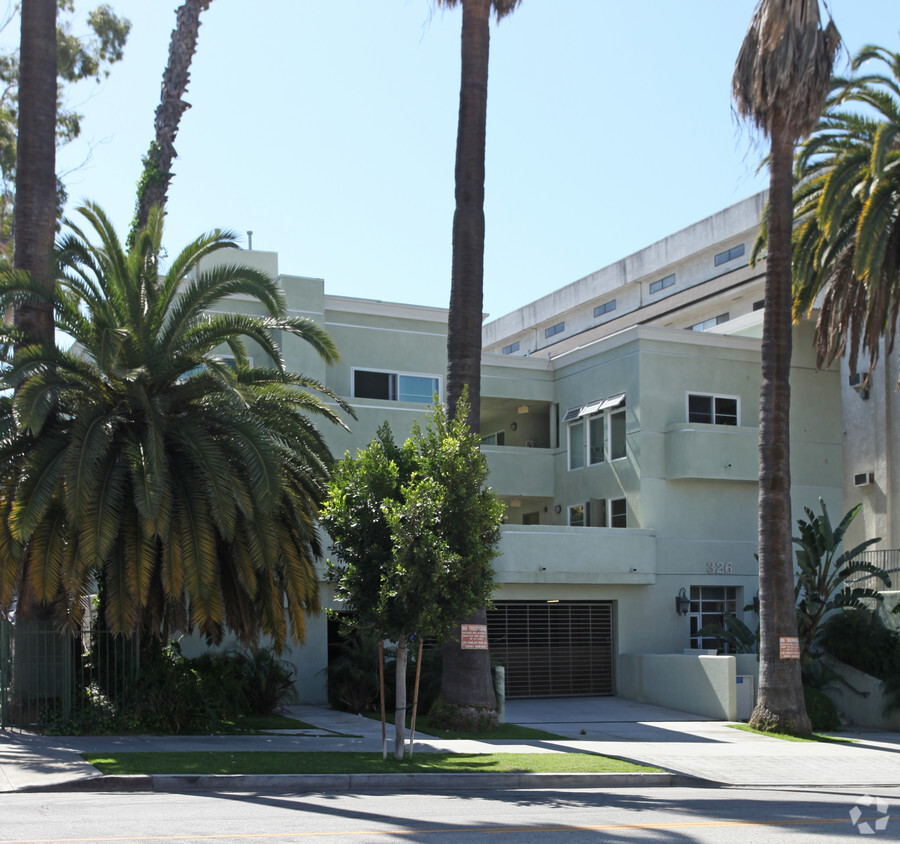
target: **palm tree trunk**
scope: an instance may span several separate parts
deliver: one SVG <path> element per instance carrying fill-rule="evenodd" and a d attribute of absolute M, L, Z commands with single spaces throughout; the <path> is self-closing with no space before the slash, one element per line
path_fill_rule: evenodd
<path fill-rule="evenodd" d="M 767 262 L 762 349 L 762 384 L 760 400 L 759 552 L 760 584 L 760 683 L 758 703 L 751 718 L 751 725 L 797 734 L 808 734 L 811 730 L 804 703 L 799 659 L 783 659 L 780 650 L 780 639 L 797 637 L 791 530 L 789 415 L 790 407 L 789 380 L 792 346 L 791 286 L 792 169 L 793 147 L 788 124 L 782 114 L 773 119 L 771 138 Z"/>
<path fill-rule="evenodd" d="M 29 272 L 42 289 L 52 290 L 54 279 L 51 255 L 54 240 L 57 206 L 55 162 L 57 87 L 56 0 L 23 0 L 21 14 L 21 28 L 18 129 L 14 221 L 14 266 Z M 26 334 L 25 344 L 38 343 L 51 344 L 54 340 L 53 312 L 49 304 L 27 303 L 16 309 L 13 322 Z"/>
<path fill-rule="evenodd" d="M 448 364 L 447 397 L 448 417 L 453 418 L 462 392 L 467 387 L 469 408 L 468 425 L 474 433 L 480 430 L 480 378 L 483 289 L 483 264 L 485 233 L 484 202 L 486 120 L 491 0 L 462 0 L 461 81 L 455 173 L 456 206 L 453 220 L 451 290 L 448 324 Z M 491 680 L 489 651 L 462 650 L 458 642 L 451 641 L 444 644 L 440 698 L 442 703 L 458 707 L 497 708 Z M 486 624 L 486 610 L 479 610 L 467 623 Z"/>
<path fill-rule="evenodd" d="M 176 13 L 176 28 L 172 31 L 167 64 L 163 75 L 161 100 L 155 114 L 155 139 L 145 159 L 145 169 L 139 189 L 137 214 L 132 235 L 146 225 L 150 208 L 165 205 L 169 185 L 172 177 L 171 166 L 177 155 L 174 145 L 181 117 L 190 106 L 183 98 L 186 92 L 190 77 L 190 66 L 196 49 L 201 13 L 208 8 L 212 0 L 186 0 Z"/>
<path fill-rule="evenodd" d="M 453 419 L 462 390 L 468 386 L 469 415 L 468 422 L 473 432 L 479 432 L 481 342 L 483 295 L 483 264 L 485 233 L 484 198 L 487 89 L 488 80 L 490 0 L 462 0 L 461 81 L 455 171 L 455 211 L 453 220 L 451 290 L 448 326 L 448 365 L 447 398 L 448 415 Z"/>

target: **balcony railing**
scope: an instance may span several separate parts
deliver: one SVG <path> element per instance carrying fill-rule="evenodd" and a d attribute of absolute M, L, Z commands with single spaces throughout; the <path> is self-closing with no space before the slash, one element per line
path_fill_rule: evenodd
<path fill-rule="evenodd" d="M 855 559 L 860 562 L 869 563 L 888 575 L 891 581 L 890 587 L 886 586 L 879 578 L 869 575 L 861 574 L 851 580 L 853 586 L 875 589 L 879 591 L 894 590 L 900 590 L 900 549 L 888 549 L 884 550 L 869 550 L 860 552 Z"/>

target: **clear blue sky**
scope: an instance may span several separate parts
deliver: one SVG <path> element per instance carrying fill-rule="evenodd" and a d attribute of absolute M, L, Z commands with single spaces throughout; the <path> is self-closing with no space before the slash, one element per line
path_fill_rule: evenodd
<path fill-rule="evenodd" d="M 460 11 L 437 11 L 430 0 L 214 0 L 204 16 L 187 99 L 194 105 L 181 121 L 166 243 L 171 251 L 216 225 L 253 234 L 253 248 L 277 251 L 282 273 L 323 276 L 329 293 L 446 307 L 449 297 L 454 158 L 459 86 Z M 764 150 L 732 117 L 729 86 L 733 67 L 755 0 L 524 0 L 516 12 L 492 29 L 487 138 L 485 308 L 493 318 L 542 296 L 765 187 L 765 176 L 756 172 Z M 83 138 L 59 156 L 71 198 L 98 200 L 124 233 L 130 220 L 141 157 L 148 147 L 177 0 L 109 0 L 134 26 L 125 57 L 102 85 L 87 84 L 72 94 L 69 104 L 84 113 Z M 899 50 L 900 8 L 896 0 L 830 0 L 829 6 L 851 52 L 872 41 Z M 76 0 L 81 10 L 97 4 Z"/>

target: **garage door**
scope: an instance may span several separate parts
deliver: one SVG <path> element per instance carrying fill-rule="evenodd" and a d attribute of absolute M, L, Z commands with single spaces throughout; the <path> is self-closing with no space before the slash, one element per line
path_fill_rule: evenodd
<path fill-rule="evenodd" d="M 613 602 L 566 601 L 550 602 L 499 601 L 488 613 L 488 633 L 491 658 L 505 667 L 507 698 L 609 695 L 614 694 L 614 669 Z"/>

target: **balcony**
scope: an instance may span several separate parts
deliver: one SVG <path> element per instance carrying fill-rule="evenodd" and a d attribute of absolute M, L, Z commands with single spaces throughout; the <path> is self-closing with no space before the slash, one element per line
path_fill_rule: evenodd
<path fill-rule="evenodd" d="M 499 557 L 494 561 L 495 581 L 499 584 L 520 583 L 645 585 L 655 583 L 657 570 L 655 531 L 641 529 L 506 525 L 502 531 Z"/>
<path fill-rule="evenodd" d="M 487 458 L 490 472 L 488 483 L 499 495 L 512 496 L 553 498 L 555 486 L 554 479 L 554 451 L 550 449 L 504 446 L 493 446 L 481 445 L 481 451 Z"/>
<path fill-rule="evenodd" d="M 758 451 L 759 433 L 756 427 L 736 426 L 690 423 L 682 423 L 671 428 L 664 434 L 665 444 L 666 477 L 671 480 L 682 479 L 700 479 L 744 481 L 757 482 L 759 474 L 759 458 Z"/>

